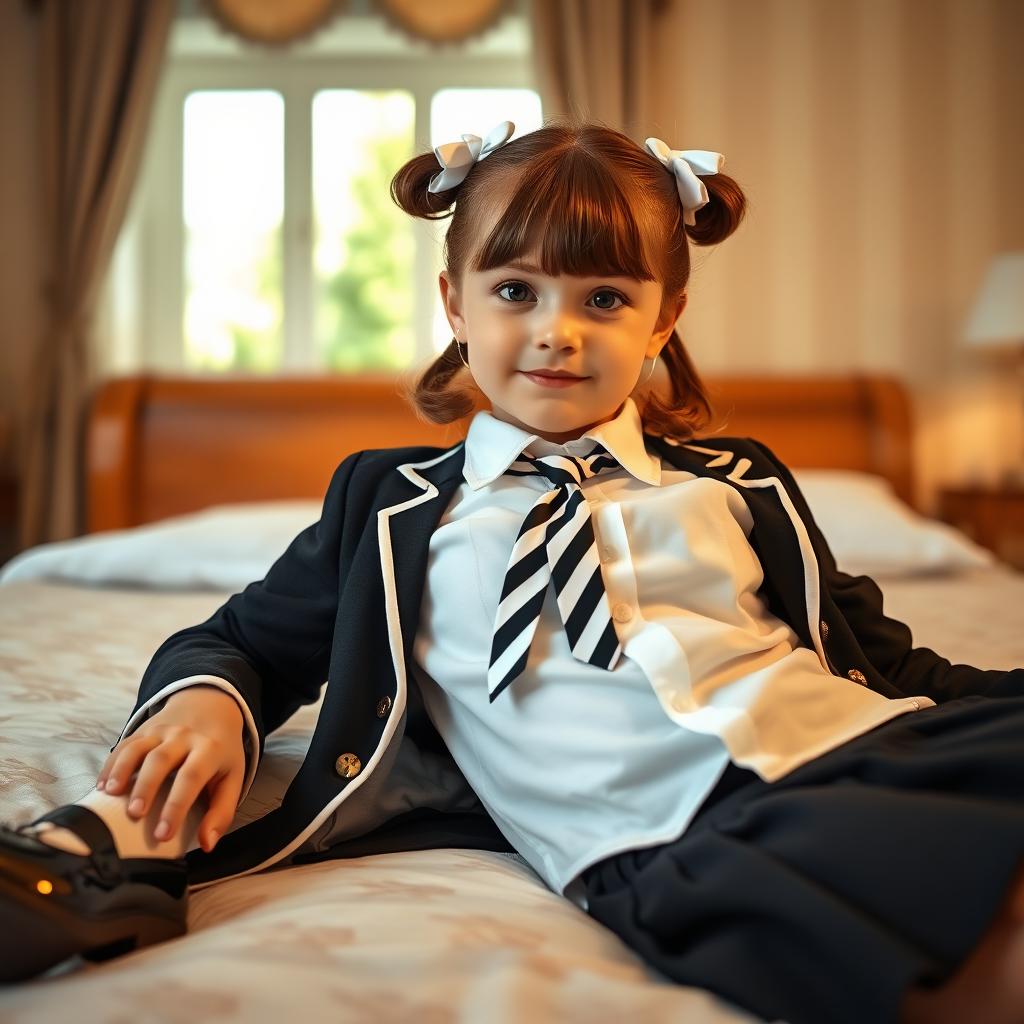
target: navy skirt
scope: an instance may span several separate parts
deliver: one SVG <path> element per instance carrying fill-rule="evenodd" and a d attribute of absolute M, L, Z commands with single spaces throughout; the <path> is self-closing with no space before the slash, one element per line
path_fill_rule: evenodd
<path fill-rule="evenodd" d="M 753 772 L 731 764 L 682 836 L 666 844 L 618 853 L 583 871 L 589 913 L 668 979 L 711 991 L 766 1020 L 802 1024 L 896 1024 L 907 988 L 941 986 L 966 959 L 1001 912 L 1024 859 L 1024 698 L 965 697 L 896 717 L 768 784 Z"/>

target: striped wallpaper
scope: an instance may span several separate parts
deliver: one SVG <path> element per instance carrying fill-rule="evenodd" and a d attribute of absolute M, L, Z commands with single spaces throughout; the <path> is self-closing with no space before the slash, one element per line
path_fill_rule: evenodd
<path fill-rule="evenodd" d="M 1024 462 L 1024 377 L 1006 372 L 1017 365 L 1012 359 L 981 356 L 959 348 L 959 331 L 991 257 L 1003 249 L 1024 249 L 1024 60 L 1024 0 L 678 0 L 669 16 L 661 64 L 674 70 L 654 96 L 655 123 L 630 133 L 661 136 L 671 147 L 719 150 L 750 200 L 749 214 L 737 234 L 712 250 L 695 249 L 690 302 L 679 327 L 699 367 L 707 372 L 884 370 L 907 381 L 915 400 L 920 501 L 928 509 L 940 484 L 996 478 L 1005 467 Z"/>

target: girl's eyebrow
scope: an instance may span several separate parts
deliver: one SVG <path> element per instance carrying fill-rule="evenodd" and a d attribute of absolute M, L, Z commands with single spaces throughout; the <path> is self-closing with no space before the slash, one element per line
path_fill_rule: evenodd
<path fill-rule="evenodd" d="M 542 269 L 530 263 L 523 261 L 511 261 L 503 265 L 494 269 L 498 270 L 509 269 L 513 269 L 534 274 L 538 276 L 544 276 Z M 595 277 L 612 279 L 639 283 L 638 279 L 627 275 L 605 274 L 607 275 L 591 275 Z"/>

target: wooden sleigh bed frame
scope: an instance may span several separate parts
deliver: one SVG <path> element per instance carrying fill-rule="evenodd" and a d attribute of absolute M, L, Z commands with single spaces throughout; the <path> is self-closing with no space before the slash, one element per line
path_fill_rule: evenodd
<path fill-rule="evenodd" d="M 88 415 L 85 456 L 87 532 L 129 528 L 221 503 L 322 498 L 335 467 L 347 454 L 361 449 L 423 444 L 447 447 L 464 438 L 469 418 L 444 426 L 423 422 L 401 396 L 399 375 L 334 375 L 261 377 L 245 375 L 172 376 L 148 374 L 108 379 L 97 388 Z M 912 462 L 912 413 L 905 385 L 891 376 L 854 374 L 842 376 L 750 376 L 704 377 L 715 416 L 702 435 L 751 436 L 766 443 L 791 467 L 848 469 L 874 473 L 890 481 L 899 497 L 916 508 Z"/>

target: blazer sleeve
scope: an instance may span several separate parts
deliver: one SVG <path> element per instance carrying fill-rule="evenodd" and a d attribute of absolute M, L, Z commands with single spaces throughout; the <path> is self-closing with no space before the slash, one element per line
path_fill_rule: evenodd
<path fill-rule="evenodd" d="M 349 455 L 336 469 L 328 486 L 319 520 L 298 533 L 260 581 L 253 582 L 227 600 L 208 620 L 175 632 L 158 647 L 142 677 L 136 704 L 113 748 L 162 704 L 170 694 L 189 685 L 205 684 L 219 687 L 241 701 L 246 734 L 257 739 L 257 749 L 247 768 L 246 793 L 262 756 L 267 735 L 282 725 L 300 706 L 316 702 L 327 677 L 340 589 L 340 553 L 349 485 L 362 452 Z"/>
<path fill-rule="evenodd" d="M 827 590 L 850 626 L 868 659 L 891 684 L 908 696 L 925 695 L 939 704 L 971 695 L 994 697 L 1024 697 L 1024 668 L 1005 670 L 985 670 L 964 664 L 952 663 L 928 647 L 914 647 L 911 629 L 904 623 L 883 613 L 883 594 L 876 582 L 867 575 L 853 576 L 841 571 L 791 472 L 766 445 L 750 437 L 751 442 L 770 459 L 804 523 L 818 557 L 822 591 Z"/>

